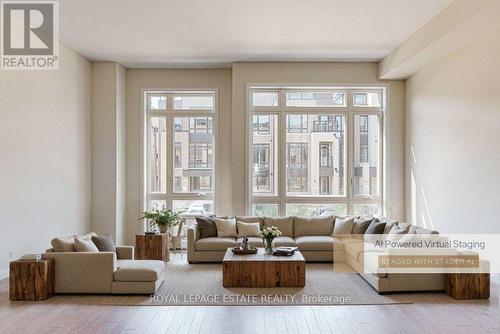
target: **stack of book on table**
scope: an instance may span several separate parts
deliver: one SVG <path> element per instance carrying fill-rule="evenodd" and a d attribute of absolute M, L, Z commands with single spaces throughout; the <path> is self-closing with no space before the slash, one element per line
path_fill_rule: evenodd
<path fill-rule="evenodd" d="M 40 261 L 42 259 L 42 255 L 40 254 L 26 254 L 22 255 L 20 260 L 23 261 Z"/>
<path fill-rule="evenodd" d="M 286 247 L 282 246 L 284 247 L 276 247 L 273 252 L 274 255 L 281 256 L 292 256 L 297 249 L 298 251 L 298 247 Z"/>

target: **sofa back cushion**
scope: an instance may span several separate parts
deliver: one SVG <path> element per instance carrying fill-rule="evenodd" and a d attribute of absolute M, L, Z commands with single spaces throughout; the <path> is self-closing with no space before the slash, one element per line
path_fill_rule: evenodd
<path fill-rule="evenodd" d="M 352 231 L 353 237 L 361 239 L 370 225 L 374 219 L 373 217 L 359 217 L 354 220 L 353 227 Z"/>
<path fill-rule="evenodd" d="M 221 238 L 224 237 L 236 238 L 237 236 L 237 231 L 236 222 L 235 218 L 222 219 L 218 218 L 214 218 L 217 229 L 217 237 Z"/>
<path fill-rule="evenodd" d="M 411 225 L 406 223 L 399 222 L 394 224 L 393 224 L 391 229 L 386 239 L 392 241 L 401 239 L 401 237 L 409 232 L 410 228 Z"/>
<path fill-rule="evenodd" d="M 104 252 L 116 252 L 116 248 L 113 240 L 111 234 L 106 234 L 108 235 L 100 236 L 92 236 L 92 242 L 95 244 L 99 251 Z"/>
<path fill-rule="evenodd" d="M 264 227 L 270 227 L 274 226 L 278 228 L 282 233 L 282 237 L 283 236 L 293 237 L 293 223 L 294 219 L 291 215 L 287 217 L 263 217 L 264 223 Z"/>
<path fill-rule="evenodd" d="M 96 245 L 92 242 L 93 241 L 88 239 L 77 237 L 74 240 L 74 248 L 76 252 L 99 252 L 99 250 Z"/>
<path fill-rule="evenodd" d="M 351 234 L 353 229 L 354 221 L 355 218 L 351 216 L 347 216 L 349 217 L 336 217 L 332 236 L 337 237 L 341 237 L 346 236 Z"/>
<path fill-rule="evenodd" d="M 434 230 L 432 230 L 417 226 L 413 225 L 411 225 L 408 233 L 417 234 L 439 234 L 439 232 Z"/>
<path fill-rule="evenodd" d="M 54 252 L 73 252 L 75 251 L 74 246 L 74 237 L 72 236 L 70 237 L 62 237 L 55 238 L 51 240 L 51 244 Z"/>
<path fill-rule="evenodd" d="M 213 217 L 203 216 L 197 216 L 196 219 L 197 225 L 199 232 L 199 237 L 200 239 L 212 237 L 217 237 L 217 230 L 215 222 Z"/>
<path fill-rule="evenodd" d="M 398 220 L 390 219 L 386 217 L 384 217 L 380 219 L 380 222 L 385 222 L 386 224 L 384 229 L 383 234 L 388 234 L 392 228 L 395 224 L 399 223 L 399 221 Z"/>
<path fill-rule="evenodd" d="M 330 236 L 333 232 L 335 216 L 327 216 L 325 217 L 294 217 L 293 223 L 294 229 L 294 237 L 309 236 Z"/>
<path fill-rule="evenodd" d="M 246 237 L 244 236 L 251 237 L 259 237 L 260 226 L 259 222 L 251 223 L 245 223 L 237 220 L 237 227 L 238 237 Z"/>
<path fill-rule="evenodd" d="M 263 217 L 255 216 L 235 216 L 237 222 L 250 223 L 259 223 L 259 229 L 262 229 L 263 227 Z"/>
<path fill-rule="evenodd" d="M 375 218 L 370 224 L 365 232 L 364 236 L 363 237 L 364 241 L 369 243 L 373 243 L 379 239 L 383 233 L 386 225 L 386 221 L 379 221 L 379 220 Z"/>

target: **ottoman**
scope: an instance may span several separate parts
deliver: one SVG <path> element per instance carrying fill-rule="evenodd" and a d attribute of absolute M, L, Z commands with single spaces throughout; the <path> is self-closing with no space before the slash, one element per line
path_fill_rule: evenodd
<path fill-rule="evenodd" d="M 113 275 L 112 290 L 112 294 L 154 294 L 162 284 L 163 280 L 163 274 L 165 266 L 164 262 L 155 260 L 117 260 L 117 268 Z"/>

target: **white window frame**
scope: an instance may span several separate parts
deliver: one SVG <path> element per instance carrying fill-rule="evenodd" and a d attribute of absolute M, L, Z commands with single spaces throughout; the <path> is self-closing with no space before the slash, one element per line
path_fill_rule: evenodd
<path fill-rule="evenodd" d="M 218 175 L 216 166 L 218 161 L 218 89 L 160 89 L 156 88 L 150 89 L 141 89 L 141 173 L 142 177 L 141 198 L 141 211 L 149 210 L 149 202 L 157 200 L 166 202 L 166 208 L 172 209 L 172 202 L 176 200 L 209 200 L 213 201 L 213 207 L 214 215 L 217 211 L 217 185 Z M 212 174 L 212 183 L 214 188 L 211 193 L 182 193 L 174 192 L 174 176 L 173 172 L 174 164 L 174 117 L 206 117 L 208 116 L 213 117 Z M 166 120 L 167 137 L 166 144 L 166 173 L 167 181 L 165 193 L 152 193 L 150 190 L 151 185 L 150 178 L 150 133 L 149 128 L 153 117 L 164 117 Z M 174 109 L 173 98 L 177 95 L 212 95 L 214 98 L 214 110 L 202 109 Z M 149 109 L 148 99 L 148 95 L 163 95 L 167 96 L 167 107 L 165 110 Z M 193 217 L 186 215 L 187 219 Z M 139 229 L 144 230 L 145 226 Z M 183 151 L 182 155 L 187 154 Z"/>
<path fill-rule="evenodd" d="M 312 84 L 308 85 L 292 86 L 288 84 L 247 83 L 246 90 L 246 162 L 246 214 L 251 216 L 253 204 L 278 204 L 278 216 L 286 216 L 286 204 L 345 204 L 347 208 L 347 215 L 353 215 L 353 204 L 377 204 L 379 208 L 378 216 L 386 214 L 386 201 L 388 190 L 385 177 L 387 156 L 386 151 L 386 144 L 384 129 L 388 128 L 389 110 L 387 102 L 389 92 L 388 85 L 384 84 L 336 85 Z M 286 196 L 286 115 L 291 113 L 304 114 L 335 115 L 344 115 L 346 144 L 345 161 L 345 195 L 340 196 L 334 195 L 310 196 Z M 278 155 L 273 158 L 278 164 L 278 188 L 277 195 L 269 196 L 254 196 L 252 184 L 252 145 L 253 141 L 252 118 L 254 114 L 273 114 L 278 115 Z M 379 141 L 378 195 L 374 196 L 353 196 L 354 152 L 354 115 L 361 114 L 378 115 L 380 128 Z M 345 105 L 326 107 L 286 107 L 286 91 L 298 91 L 309 90 L 313 91 L 326 90 L 337 92 L 341 91 L 345 92 Z M 278 107 L 252 107 L 252 91 L 278 91 L 279 100 Z M 353 99 L 353 92 L 370 92 L 377 91 L 381 92 L 381 107 L 354 106 Z"/>

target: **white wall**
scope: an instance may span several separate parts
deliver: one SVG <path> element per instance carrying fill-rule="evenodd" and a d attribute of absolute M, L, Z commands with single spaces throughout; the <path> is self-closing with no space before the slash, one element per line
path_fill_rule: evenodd
<path fill-rule="evenodd" d="M 390 122 L 385 130 L 385 134 L 389 151 L 387 159 L 386 172 L 388 182 L 385 207 L 392 209 L 395 217 L 404 218 L 404 153 L 403 148 L 404 128 L 404 81 L 382 81 L 377 79 L 378 68 L 377 63 L 275 63 L 233 63 L 233 78 L 232 141 L 232 187 L 233 209 L 232 214 L 245 214 L 245 177 L 245 137 L 242 133 L 246 123 L 246 83 L 329 84 L 336 85 L 355 84 L 388 84 Z"/>
<path fill-rule="evenodd" d="M 100 234 L 111 234 L 117 245 L 124 243 L 123 231 L 125 211 L 125 126 L 126 122 L 125 107 L 125 70 L 120 64 L 109 62 L 92 63 L 92 174 L 92 192 L 91 196 L 92 206 L 91 214 L 92 230 Z"/>
<path fill-rule="evenodd" d="M 40 252 L 50 247 L 50 241 L 53 237 L 88 232 L 90 228 L 89 212 L 90 208 L 90 63 L 73 51 L 61 45 L 61 62 L 59 71 L 0 71 L 0 230 L 0 274 L 5 274 L 8 266 L 10 251 L 17 257 L 24 253 Z"/>
<path fill-rule="evenodd" d="M 407 218 L 422 226 L 433 228 L 446 233 L 481 233 L 498 232 L 498 209 L 500 205 L 500 181 L 498 174 L 500 166 L 500 52 L 499 33 L 493 38 L 488 38 L 447 57 L 419 72 L 406 81 L 406 204 Z"/>

